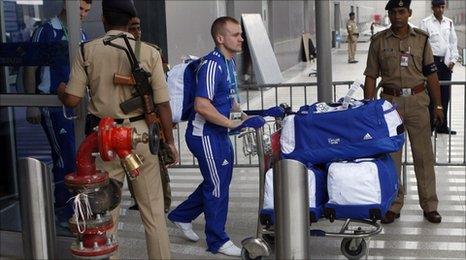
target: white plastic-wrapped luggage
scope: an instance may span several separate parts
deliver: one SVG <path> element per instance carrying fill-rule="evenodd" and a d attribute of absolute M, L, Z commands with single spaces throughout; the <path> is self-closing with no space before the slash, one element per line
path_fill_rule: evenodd
<path fill-rule="evenodd" d="M 364 219 L 381 219 L 388 210 L 391 204 L 397 195 L 398 185 L 398 181 L 396 169 L 393 161 L 389 155 L 385 155 L 379 158 L 360 159 L 348 162 L 336 162 L 332 163 L 328 166 L 327 185 L 329 200 L 325 207 L 325 216 L 331 219 L 335 218 L 339 219 L 343 218 Z"/>
<path fill-rule="evenodd" d="M 323 212 L 323 207 L 328 198 L 326 190 L 326 177 L 325 173 L 313 167 L 308 167 L 309 198 L 309 205 L 310 219 L 312 222 L 316 222 L 322 216 Z M 273 183 L 273 169 L 269 169 L 266 173 L 265 183 L 264 190 L 264 204 L 263 209 L 261 213 L 266 214 L 273 215 L 274 204 Z M 271 216 L 272 221 L 273 223 L 273 216 Z"/>

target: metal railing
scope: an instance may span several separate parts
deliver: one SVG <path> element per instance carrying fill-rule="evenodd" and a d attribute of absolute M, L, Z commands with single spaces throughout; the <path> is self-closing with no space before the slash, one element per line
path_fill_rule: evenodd
<path fill-rule="evenodd" d="M 452 84 L 450 108 L 448 110 L 448 118 L 449 126 L 452 127 L 452 122 L 456 122 L 453 126 L 458 131 L 458 135 L 454 136 L 448 135 L 439 135 L 433 140 L 435 157 L 436 158 L 435 165 L 440 166 L 466 166 L 466 138 L 464 138 L 466 126 L 466 81 L 454 81 L 450 82 L 441 82 L 441 84 Z M 293 110 L 297 110 L 301 106 L 317 102 L 317 82 L 306 82 L 304 83 L 295 83 L 260 85 L 245 85 L 241 86 L 240 96 L 243 101 L 243 110 L 254 110 L 267 108 L 278 105 L 282 103 L 286 103 L 291 106 Z M 33 100 L 27 95 L 0 94 L 0 107 L 17 106 L 62 106 L 55 95 L 35 96 Z M 197 167 L 196 161 L 187 148 L 184 136 L 186 128 L 186 122 L 179 124 L 175 132 L 175 136 L 180 154 L 180 164 L 175 167 L 187 168 Z M 257 167 L 258 163 L 256 158 L 242 156 L 242 145 L 237 138 L 233 136 L 232 138 L 235 154 L 235 167 Z M 351 81 L 337 81 L 332 83 L 333 93 L 333 100 L 336 101 L 339 97 L 343 97 L 353 82 Z M 413 165 L 409 151 L 408 146 L 405 146 L 403 165 Z M 363 98 L 362 88 L 355 96 L 355 98 Z M 457 143 L 462 142 L 462 145 L 453 147 L 453 142 Z M 452 112 L 452 107 L 462 108 Z M 462 125 L 456 123 L 461 120 L 463 121 Z"/>
<path fill-rule="evenodd" d="M 466 166 L 466 138 L 464 138 L 466 126 L 466 81 L 442 81 L 441 84 L 451 84 L 452 86 L 450 106 L 448 110 L 448 119 L 449 127 L 458 130 L 458 135 L 454 136 L 448 135 L 436 135 L 433 141 L 436 166 Z M 261 85 L 246 85 L 240 86 L 240 99 L 244 101 L 242 105 L 243 110 L 253 110 L 264 109 L 284 103 L 286 103 L 296 111 L 299 107 L 317 102 L 317 82 L 307 82 L 305 83 L 293 83 Z M 175 136 L 180 154 L 180 164 L 175 167 L 185 168 L 197 167 L 196 161 L 187 148 L 184 138 L 184 134 L 186 129 L 186 123 L 179 123 Z M 257 159 L 249 156 L 245 158 L 242 154 L 242 144 L 235 135 L 231 137 L 234 149 L 235 167 L 258 167 Z M 344 96 L 354 81 L 337 81 L 332 83 L 333 93 L 333 101 L 336 102 L 339 98 Z M 410 153 L 409 145 L 404 146 L 403 166 L 413 165 Z M 354 95 L 356 99 L 363 99 L 363 93 L 362 89 Z M 462 142 L 462 145 L 457 145 L 453 146 L 453 140 L 457 143 Z M 462 120 L 462 125 L 457 123 Z M 458 108 L 454 111 L 450 108 Z"/>

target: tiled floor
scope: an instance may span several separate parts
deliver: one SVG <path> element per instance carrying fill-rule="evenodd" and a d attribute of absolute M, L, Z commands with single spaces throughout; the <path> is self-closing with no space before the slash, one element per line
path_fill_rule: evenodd
<path fill-rule="evenodd" d="M 466 253 L 466 167 L 436 167 L 438 196 L 440 200 L 439 211 L 443 217 L 442 224 L 432 224 L 423 219 L 422 212 L 418 204 L 416 181 L 412 167 L 408 167 L 408 194 L 399 220 L 392 224 L 383 226 L 383 232 L 369 240 L 369 259 L 466 259 Z M 234 176 L 231 186 L 230 207 L 226 229 L 232 240 L 238 244 L 243 239 L 254 234 L 257 221 L 258 193 L 258 168 L 239 168 L 234 170 Z M 124 191 L 120 231 L 121 257 L 126 258 L 137 258 L 146 257 L 143 227 L 137 212 L 126 210 L 132 203 L 127 190 Z M 193 223 L 195 231 L 202 237 L 198 243 L 185 242 L 172 224 L 168 222 L 173 259 L 187 259 L 230 258 L 220 255 L 214 255 L 205 251 L 204 219 L 202 215 Z M 452 147 L 450 159 L 454 162 L 462 162 L 464 157 L 464 89 L 456 86 L 453 93 L 452 128 L 458 131 L 458 135 L 451 138 Z M 333 53 L 333 81 L 362 79 L 368 44 L 359 44 L 362 50 L 358 54 L 359 64 L 346 64 L 345 46 Z M 174 201 L 173 206 L 177 205 L 189 195 L 201 181 L 199 169 L 171 169 L 170 173 Z M 313 259 L 344 259 L 340 251 L 340 239 L 311 237 L 310 250 Z M 284 73 L 287 82 L 296 82 L 315 81 L 315 78 L 309 78 L 307 73 L 317 65 L 302 63 Z M 436 140 L 437 148 L 437 162 L 448 162 L 448 150 L 449 136 L 439 135 Z M 312 227 L 333 230 L 340 227 L 340 223 L 332 223 L 323 220 Z M 458 66 L 454 74 L 454 80 L 465 80 L 465 68 Z M 316 93 L 309 92 L 310 98 L 315 98 Z M 251 104 L 262 102 L 256 99 L 251 100 Z M 303 101 L 296 97 L 295 101 L 297 105 Z M 285 91 L 278 96 L 283 96 L 290 92 Z M 270 98 L 264 101 L 274 103 Z"/>

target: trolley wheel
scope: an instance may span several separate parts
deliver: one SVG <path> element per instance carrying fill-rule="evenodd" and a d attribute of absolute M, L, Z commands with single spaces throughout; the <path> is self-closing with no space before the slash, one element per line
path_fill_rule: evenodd
<path fill-rule="evenodd" d="M 352 238 L 344 238 L 341 243 L 341 251 L 345 257 L 352 260 L 355 259 L 359 259 L 363 257 L 366 253 L 367 249 L 366 241 L 362 238 L 359 245 L 355 245 L 353 246 L 352 243 L 354 239 Z M 356 248 L 352 248 L 355 246 L 357 246 Z"/>
<path fill-rule="evenodd" d="M 255 258 L 251 258 L 248 251 L 243 247 L 241 251 L 241 258 L 244 260 L 262 260 L 262 256 L 259 256 Z"/>

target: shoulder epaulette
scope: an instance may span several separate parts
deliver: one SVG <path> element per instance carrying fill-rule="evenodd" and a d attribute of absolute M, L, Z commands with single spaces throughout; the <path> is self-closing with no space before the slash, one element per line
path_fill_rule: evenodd
<path fill-rule="evenodd" d="M 156 49 L 156 50 L 160 52 L 161 51 L 163 50 L 157 45 L 152 43 L 147 42 L 143 42 L 146 44 L 151 47 Z"/>
<path fill-rule="evenodd" d="M 421 29 L 417 28 L 413 28 L 415 32 L 423 35 L 427 37 L 429 37 L 429 34 L 425 31 Z"/>
<path fill-rule="evenodd" d="M 421 20 L 423 21 L 427 21 L 431 19 L 431 16 L 429 16 L 423 19 Z"/>
<path fill-rule="evenodd" d="M 375 40 L 376 39 L 381 37 L 379 36 L 382 36 L 386 31 L 387 30 L 382 30 L 384 31 L 381 31 L 375 34 L 371 37 L 371 41 Z"/>

